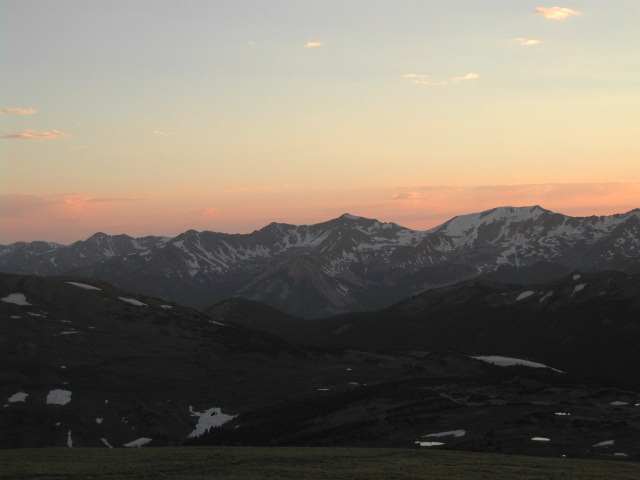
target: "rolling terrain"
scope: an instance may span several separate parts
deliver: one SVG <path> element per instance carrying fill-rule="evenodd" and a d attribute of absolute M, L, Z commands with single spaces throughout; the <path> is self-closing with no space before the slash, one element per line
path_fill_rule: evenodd
<path fill-rule="evenodd" d="M 288 315 L 267 309 L 262 305 L 239 300 L 229 301 L 206 310 L 213 318 L 241 323 L 279 336 L 291 342 L 333 348 L 349 348 L 373 351 L 406 351 L 411 350 L 478 355 L 493 354 L 536 359 L 587 380 L 640 389 L 640 374 L 634 367 L 640 360 L 640 275 L 610 271 L 594 273 L 575 273 L 554 281 L 527 286 L 474 279 L 443 287 L 431 289 L 379 311 L 354 313 L 310 321 L 299 320 L 296 324 Z"/>
<path fill-rule="evenodd" d="M 230 301 L 220 307 L 217 318 L 177 304 L 121 290 L 101 281 L 72 277 L 42 277 L 2 274 L 0 280 L 0 341 L 1 381 L 0 446 L 4 448 L 58 446 L 99 447 L 192 445 L 289 445 L 435 448 L 533 455 L 637 460 L 640 449 L 640 415 L 637 392 L 615 381 L 605 385 L 553 363 L 541 366 L 542 357 L 528 355 L 527 360 L 497 357 L 503 351 L 404 349 L 357 348 L 341 345 L 304 345 L 231 323 L 236 306 L 244 309 L 235 318 L 249 319 L 255 305 L 245 301 Z M 277 324 L 280 318 L 272 308 L 259 305 L 257 309 Z M 284 315 L 292 330 L 294 318 Z M 509 303 L 500 293 L 495 301 Z M 304 327 L 316 323 L 299 320 Z M 447 304 L 446 294 L 437 303 Z M 378 328 L 374 313 L 372 329 Z"/>

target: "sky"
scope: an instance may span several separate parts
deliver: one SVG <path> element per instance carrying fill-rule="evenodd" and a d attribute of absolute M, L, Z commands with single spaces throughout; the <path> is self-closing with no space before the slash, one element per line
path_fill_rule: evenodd
<path fill-rule="evenodd" d="M 320 223 L 346 212 L 424 230 L 454 217 L 495 207 L 536 205 L 571 216 L 608 215 L 640 207 L 640 4 L 639 0 L 569 0 L 559 3 L 513 0 L 0 0 L 0 244 L 37 240 L 71 243 L 99 231 L 111 234 L 174 236 L 189 229 L 247 233 L 274 221 L 298 224 Z"/>

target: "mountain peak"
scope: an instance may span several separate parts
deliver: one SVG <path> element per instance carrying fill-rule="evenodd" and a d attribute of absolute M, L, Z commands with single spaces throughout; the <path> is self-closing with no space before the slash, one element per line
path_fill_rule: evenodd
<path fill-rule="evenodd" d="M 358 220 L 363 218 L 365 217 L 362 217 L 354 215 L 348 213 L 344 213 L 339 217 L 337 217 L 341 219 Z"/>
<path fill-rule="evenodd" d="M 89 236 L 89 240 L 101 240 L 106 238 L 110 236 L 103 232 L 97 232 L 90 237 Z"/>
<path fill-rule="evenodd" d="M 488 210 L 484 211 L 480 213 L 481 218 L 487 215 L 492 214 L 496 214 L 501 217 L 512 217 L 516 216 L 520 217 L 534 215 L 538 215 L 542 213 L 551 212 L 546 210 L 538 205 L 533 206 L 524 206 L 518 207 L 508 206 L 498 207 Z"/>

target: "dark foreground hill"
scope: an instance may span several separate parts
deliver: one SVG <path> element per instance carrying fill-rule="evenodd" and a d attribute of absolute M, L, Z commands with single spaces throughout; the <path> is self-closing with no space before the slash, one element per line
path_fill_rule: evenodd
<path fill-rule="evenodd" d="M 248 408 L 255 408 L 317 391 L 321 388 L 345 388 L 349 380 L 364 383 L 403 376 L 403 366 L 390 363 L 380 370 L 363 358 L 341 352 L 324 354 L 296 348 L 278 338 L 241 327 L 216 322 L 201 312 L 172 303 L 120 290 L 101 281 L 73 278 L 50 278 L 2 274 L 0 278 L 0 366 L 0 447 L 64 446 L 121 446 L 125 444 L 176 445 Z M 362 364 L 353 374 L 347 373 L 348 367 Z"/>
<path fill-rule="evenodd" d="M 193 480 L 244 480 L 267 479 L 294 480 L 364 479 L 369 480 L 515 480 L 566 480 L 570 479 L 591 480 L 632 480 L 640 477 L 640 467 L 636 463 L 569 459 L 565 458 L 537 458 L 477 453 L 389 449 L 319 448 L 191 448 L 142 449 L 128 450 L 67 449 L 13 450 L 0 451 L 0 479 L 15 480 L 38 478 L 44 480 L 56 479 L 117 478 L 121 480 L 131 480 L 165 478 L 187 478 Z"/>
<path fill-rule="evenodd" d="M 190 308 L 127 292 L 98 281 L 75 278 L 45 278 L 0 274 L 0 399 L 0 446 L 5 448 L 45 446 L 102 447 L 179 445 L 185 443 L 229 445 L 321 445 L 436 448 L 575 457 L 640 459 L 640 411 L 636 392 L 584 382 L 573 375 L 536 365 L 503 367 L 489 363 L 523 363 L 514 359 L 472 359 L 473 353 L 429 353 L 423 350 L 376 352 L 352 349 L 299 347 L 270 335 L 222 322 Z"/>
<path fill-rule="evenodd" d="M 290 318 L 281 313 L 281 321 L 272 309 L 266 314 L 262 306 L 256 305 L 252 310 L 247 302 L 237 304 L 234 310 L 230 302 L 207 311 L 215 318 L 235 322 L 238 312 L 242 313 L 243 323 L 280 336 L 288 340 L 317 346 L 389 351 L 425 350 L 433 352 L 481 355 L 502 355 L 536 359 L 582 378 L 629 388 L 640 389 L 640 371 L 635 366 L 640 364 L 640 274 L 630 275 L 617 272 L 573 274 L 552 282 L 526 286 L 488 281 L 472 280 L 424 292 L 378 312 L 356 313 L 294 324 Z"/>

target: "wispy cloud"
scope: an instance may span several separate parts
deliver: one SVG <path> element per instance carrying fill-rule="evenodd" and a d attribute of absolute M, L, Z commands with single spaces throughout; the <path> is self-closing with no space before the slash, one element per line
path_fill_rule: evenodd
<path fill-rule="evenodd" d="M 153 130 L 152 133 L 159 136 L 167 136 L 171 134 L 169 133 L 164 131 L 158 130 Z"/>
<path fill-rule="evenodd" d="M 472 80 L 480 78 L 480 75 L 476 73 L 469 73 L 461 76 L 452 77 L 454 78 L 450 79 L 455 82 L 459 82 L 468 80 Z"/>
<path fill-rule="evenodd" d="M 538 204 L 547 208 L 570 209 L 589 208 L 593 210 L 606 207 L 636 208 L 640 206 L 640 182 L 608 182 L 606 183 L 557 183 L 535 184 L 460 186 L 451 185 L 417 186 L 402 189 L 398 189 L 387 197 L 390 200 L 421 204 L 421 208 L 428 207 L 438 210 L 455 211 L 476 211 L 506 205 L 531 205 Z"/>
<path fill-rule="evenodd" d="M 429 80 L 429 75 L 423 74 L 406 74 L 401 76 L 404 78 L 412 79 L 416 84 L 427 84 Z"/>
<path fill-rule="evenodd" d="M 46 131 L 32 130 L 24 130 L 20 132 L 15 132 L 4 135 L 0 138 L 9 139 L 57 139 L 67 137 L 71 135 L 57 130 Z"/>
<path fill-rule="evenodd" d="M 215 208 L 205 208 L 188 212 L 188 217 L 192 220 L 197 219 L 201 220 L 202 219 L 219 219 L 221 216 L 219 210 Z"/>
<path fill-rule="evenodd" d="M 571 16 L 580 14 L 580 12 L 564 7 L 556 7 L 558 6 L 546 8 L 544 7 L 537 7 L 535 10 L 546 18 L 556 20 L 562 20 L 567 18 Z"/>
<path fill-rule="evenodd" d="M 82 201 L 89 203 L 119 203 L 126 202 L 143 201 L 147 200 L 145 198 L 131 197 L 84 197 Z"/>
<path fill-rule="evenodd" d="M 55 211 L 56 215 L 62 218 L 76 215 L 81 211 L 85 211 L 92 204 L 117 204 L 129 202 L 145 201 L 147 199 L 142 198 L 128 197 L 94 197 L 80 193 L 70 193 L 66 194 L 46 195 L 24 195 L 14 194 L 0 195 L 0 203 L 6 208 L 0 209 L 0 217 L 20 217 L 41 212 L 47 212 L 50 214 Z"/>
<path fill-rule="evenodd" d="M 542 43 L 541 42 L 540 40 L 524 38 L 522 37 L 512 38 L 511 41 L 512 43 L 523 46 L 530 46 L 538 44 Z"/>
<path fill-rule="evenodd" d="M 28 109 L 20 108 L 10 108 L 6 109 L 0 110 L 0 114 L 9 114 L 26 115 L 30 115 L 38 113 L 38 110 L 33 108 L 26 108 Z"/>
<path fill-rule="evenodd" d="M 402 75 L 402 78 L 411 79 L 415 84 L 422 85 L 449 85 L 453 83 L 459 83 L 464 81 L 473 80 L 480 78 L 480 75 L 476 73 L 469 73 L 464 75 L 446 78 L 434 78 L 433 75 L 410 73 Z"/>
<path fill-rule="evenodd" d="M 307 48 L 311 48 L 324 46 L 324 43 L 322 42 L 316 42 L 310 41 L 304 46 Z"/>
<path fill-rule="evenodd" d="M 431 198 L 431 194 L 422 193 L 414 191 L 409 192 L 405 192 L 392 194 L 389 198 L 392 200 L 426 200 Z"/>
<path fill-rule="evenodd" d="M 20 240 L 51 239 L 58 241 L 76 240 L 82 236 L 105 230 L 111 225 L 118 224 L 123 218 L 127 218 L 133 228 L 143 215 L 140 214 L 147 207 L 149 216 L 160 210 L 150 199 L 130 197 L 101 197 L 80 193 L 67 193 L 50 195 L 20 195 L 16 194 L 0 195 L 0 243 L 11 242 Z"/>

